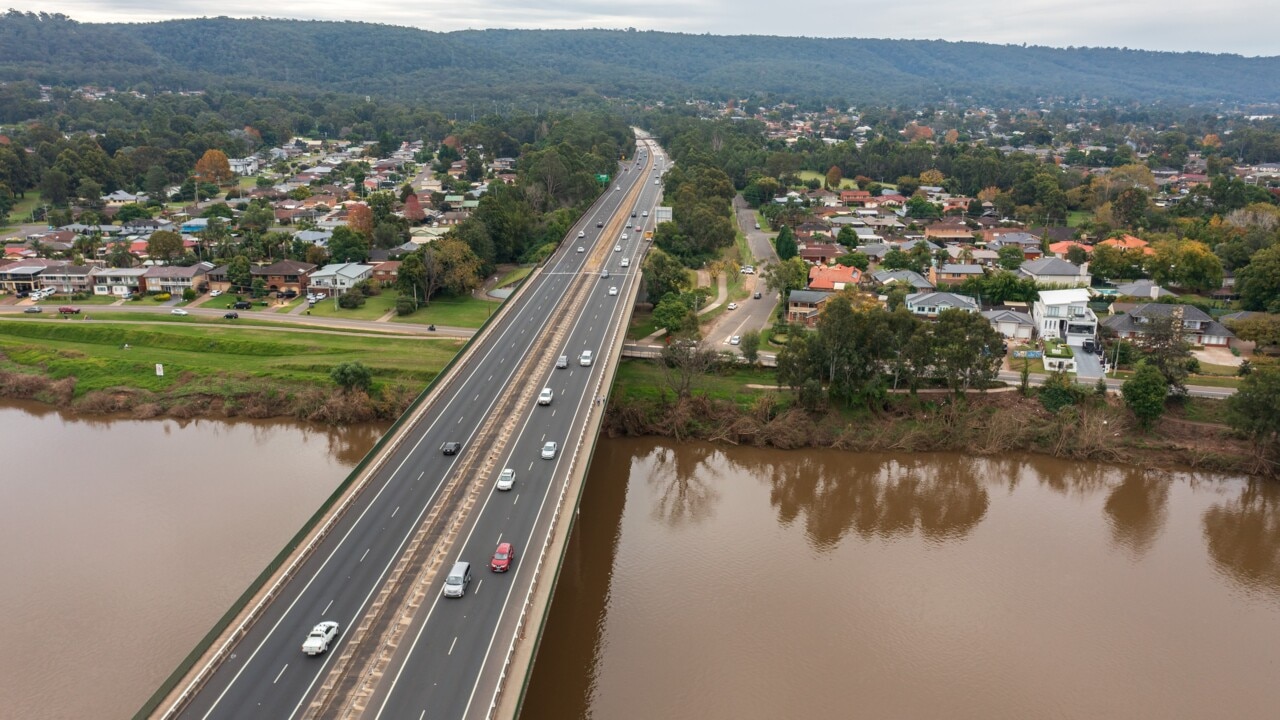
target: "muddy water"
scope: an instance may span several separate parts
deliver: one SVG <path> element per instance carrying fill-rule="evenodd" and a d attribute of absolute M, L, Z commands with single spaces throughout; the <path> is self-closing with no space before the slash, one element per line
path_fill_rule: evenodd
<path fill-rule="evenodd" d="M 87 419 L 63 416 L 41 405 L 5 402 L 0 407 L 0 621 L 0 718 L 129 718 L 380 436 L 381 427 L 335 430 L 290 422 Z"/>
<path fill-rule="evenodd" d="M 613 440 L 601 442 L 521 719 L 967 718 L 1276 718 L 1280 701 L 1280 486 L 1242 479 L 1163 473 L 1034 457 L 969 459 L 954 455 L 878 456 L 830 452 L 778 452 L 648 440 Z"/>

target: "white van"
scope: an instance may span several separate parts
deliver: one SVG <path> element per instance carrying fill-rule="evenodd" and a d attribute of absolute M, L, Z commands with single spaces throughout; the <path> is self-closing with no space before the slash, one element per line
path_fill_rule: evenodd
<path fill-rule="evenodd" d="M 463 597 L 471 579 L 470 568 L 470 563 L 463 561 L 458 561 L 453 566 L 446 578 L 443 593 L 444 597 Z"/>
<path fill-rule="evenodd" d="M 592 363 L 592 350 L 584 350 L 581 354 L 579 362 L 581 366 L 590 366 Z"/>

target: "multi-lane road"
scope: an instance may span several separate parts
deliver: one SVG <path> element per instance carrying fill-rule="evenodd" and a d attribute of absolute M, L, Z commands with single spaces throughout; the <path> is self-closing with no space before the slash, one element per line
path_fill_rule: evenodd
<path fill-rule="evenodd" d="M 449 547 L 442 571 L 425 574 L 427 597 L 386 655 L 375 681 L 356 679 L 371 689 L 359 702 L 366 718 L 484 718 L 494 697 L 519 610 L 532 581 L 532 557 L 544 541 L 587 415 L 601 390 L 606 351 L 625 319 L 641 259 L 644 230 L 651 225 L 660 189 L 655 171 L 664 161 L 656 145 L 641 139 L 636 160 L 620 167 L 613 185 L 572 229 L 569 237 L 476 343 L 467 361 L 444 386 L 406 441 L 397 447 L 346 513 L 181 713 L 184 718 L 291 718 L 317 712 L 311 704 L 344 661 L 356 667 L 374 653 L 385 632 L 367 632 L 362 647 L 348 647 L 405 552 L 435 510 L 449 509 L 436 523 L 457 523 L 449 539 L 433 538 L 434 547 Z M 342 629 L 330 652 L 313 658 L 299 648 L 311 626 L 325 619 L 338 622 Z M 455 559 L 471 562 L 473 581 L 462 599 L 440 597 L 445 572 Z M 516 559 L 509 573 L 490 573 L 488 562 L 499 541 L 515 543 Z M 516 472 L 515 488 L 505 493 L 494 489 L 497 474 L 504 466 Z M 532 400 L 544 386 L 555 392 L 551 405 L 537 405 Z M 546 440 L 560 443 L 554 459 L 543 459 L 540 452 Z M 440 446 L 449 441 L 463 444 L 459 455 L 443 456 Z M 319 715 L 332 717 L 342 705 L 329 703 Z M 579 363 L 584 349 L 596 356 L 589 367 Z M 558 355 L 569 357 L 568 367 L 555 368 Z M 460 487 L 475 503 L 458 502 Z"/>

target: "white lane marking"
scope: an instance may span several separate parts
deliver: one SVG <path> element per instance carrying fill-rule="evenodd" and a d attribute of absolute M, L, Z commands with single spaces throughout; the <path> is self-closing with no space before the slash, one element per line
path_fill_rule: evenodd
<path fill-rule="evenodd" d="M 332 605 L 334 601 L 335 600 L 330 600 L 329 602 L 321 613 L 322 616 L 325 615 Z"/>
<path fill-rule="evenodd" d="M 478 401 L 480 396 L 478 392 L 473 399 L 473 403 L 474 402 Z"/>
<path fill-rule="evenodd" d="M 394 518 L 401 506 L 397 506 L 391 515 L 392 518 Z"/>
<path fill-rule="evenodd" d="M 284 673 L 288 666 L 287 662 L 284 667 L 280 671 L 273 682 L 273 685 L 277 683 Z"/>
<path fill-rule="evenodd" d="M 456 645 L 457 640 L 457 636 L 455 636 L 447 654 L 451 656 L 454 648 Z"/>
<path fill-rule="evenodd" d="M 463 416 L 460 416 L 458 422 L 458 424 L 461 424 L 464 418 Z"/>
<path fill-rule="evenodd" d="M 517 493 L 514 497 L 513 501 L 513 505 L 518 504 L 519 494 Z"/>
<path fill-rule="evenodd" d="M 364 554 L 363 554 L 358 562 L 362 563 L 369 553 L 371 549 L 370 547 L 368 550 L 367 548 Z"/>
<path fill-rule="evenodd" d="M 501 544 L 503 533 L 500 533 L 497 539 L 497 543 L 495 544 Z"/>
<path fill-rule="evenodd" d="M 421 472 L 417 479 L 419 482 L 425 475 L 425 470 Z"/>
<path fill-rule="evenodd" d="M 482 586 L 483 580 L 482 578 L 477 584 L 476 588 L 473 592 L 473 596 L 478 594 L 480 591 L 480 587 Z"/>

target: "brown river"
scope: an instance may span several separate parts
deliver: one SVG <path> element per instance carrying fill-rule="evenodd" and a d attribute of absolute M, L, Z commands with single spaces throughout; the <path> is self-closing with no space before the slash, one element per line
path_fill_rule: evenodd
<path fill-rule="evenodd" d="M 880 456 L 831 452 L 780 452 L 645 439 L 600 442 L 522 719 L 867 718 L 1276 718 L 1280 711 L 1280 485 L 1231 478 L 1057 461 L 1037 456 L 971 459 L 955 455 Z M 376 439 L 379 428 L 336 430 L 270 422 L 83 420 L 26 404 L 0 404 L 5 464 L 0 479 L 0 718 L 128 718 Z"/>

